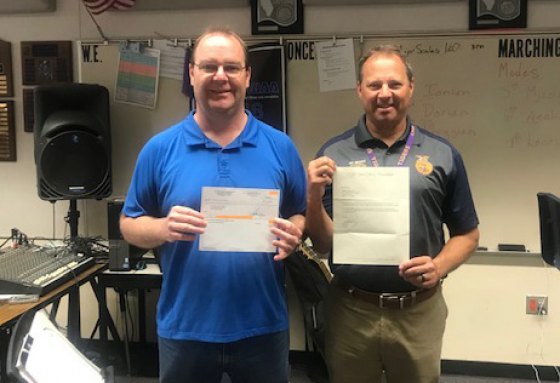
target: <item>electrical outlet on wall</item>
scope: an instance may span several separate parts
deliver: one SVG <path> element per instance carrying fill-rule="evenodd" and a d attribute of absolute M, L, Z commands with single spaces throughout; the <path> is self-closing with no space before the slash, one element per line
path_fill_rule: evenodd
<path fill-rule="evenodd" d="M 526 314 L 533 315 L 548 315 L 548 297 L 540 295 L 526 295 Z"/>

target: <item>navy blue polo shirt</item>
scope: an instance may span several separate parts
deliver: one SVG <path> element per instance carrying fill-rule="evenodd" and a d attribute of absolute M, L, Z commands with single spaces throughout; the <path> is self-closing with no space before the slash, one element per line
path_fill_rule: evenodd
<path fill-rule="evenodd" d="M 478 226 L 478 220 L 471 193 L 465 168 L 460 153 L 446 140 L 416 126 L 416 134 L 410 151 L 403 166 L 410 167 L 410 258 L 425 255 L 436 257 L 445 244 L 443 224 L 445 224 L 451 234 L 466 232 Z M 402 137 L 390 147 L 382 141 L 371 136 L 365 125 L 365 116 L 362 116 L 355 127 L 331 139 L 318 151 L 317 158 L 324 155 L 333 159 L 338 166 L 372 166 L 366 152 L 367 147 L 373 149 L 380 166 L 396 166 L 409 134 L 411 126 L 409 121 L 406 130 Z M 332 271 L 357 287 L 371 292 L 399 292 L 416 290 L 416 287 L 403 280 L 398 274 L 398 266 L 340 265 L 331 264 Z M 332 217 L 332 188 L 328 186 L 323 201 L 328 214 Z"/>

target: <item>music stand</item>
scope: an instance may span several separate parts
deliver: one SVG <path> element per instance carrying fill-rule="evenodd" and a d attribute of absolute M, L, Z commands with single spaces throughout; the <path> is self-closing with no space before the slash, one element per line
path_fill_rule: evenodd
<path fill-rule="evenodd" d="M 111 368 L 104 370 L 97 367 L 91 362 L 76 348 L 70 342 L 56 327 L 42 311 L 28 311 L 18 320 L 11 337 L 8 349 L 7 364 L 7 372 L 9 377 L 17 382 L 36 383 L 73 383 L 77 379 L 83 382 L 96 383 L 112 383 L 114 379 Z"/>
<path fill-rule="evenodd" d="M 13 329 L 10 338 L 7 355 L 6 372 L 10 379 L 16 382 L 24 381 L 17 368 L 16 365 L 19 353 L 22 347 L 26 335 L 29 331 L 34 315 L 34 311 L 28 311 L 20 317 Z"/>

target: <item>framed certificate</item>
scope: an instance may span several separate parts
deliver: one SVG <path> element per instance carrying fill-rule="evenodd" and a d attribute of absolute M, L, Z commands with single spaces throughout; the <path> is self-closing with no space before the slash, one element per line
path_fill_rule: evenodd
<path fill-rule="evenodd" d="M 527 0 L 469 0 L 469 29 L 484 29 L 507 28 L 526 28 L 527 24 Z"/>
<path fill-rule="evenodd" d="M 251 0 L 252 35 L 265 34 L 303 34 L 303 7 L 302 0 Z"/>

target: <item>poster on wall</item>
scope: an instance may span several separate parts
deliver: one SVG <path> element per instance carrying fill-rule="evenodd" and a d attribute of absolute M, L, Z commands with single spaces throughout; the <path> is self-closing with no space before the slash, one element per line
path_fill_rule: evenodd
<path fill-rule="evenodd" d="M 527 24 L 527 0 L 469 0 L 469 29 L 484 29 L 507 28 L 526 28 Z"/>
<path fill-rule="evenodd" d="M 279 130 L 287 133 L 286 92 L 285 81 L 285 53 L 284 46 L 278 45 L 268 46 L 266 45 L 249 47 L 248 52 L 251 65 L 251 82 L 246 94 L 246 106 L 254 116 Z"/>
<path fill-rule="evenodd" d="M 119 53 L 119 60 L 117 78 L 115 92 L 115 102 L 126 103 L 147 108 L 154 109 L 156 105 L 160 62 L 160 51 L 155 49 L 141 48 L 121 47 Z"/>

